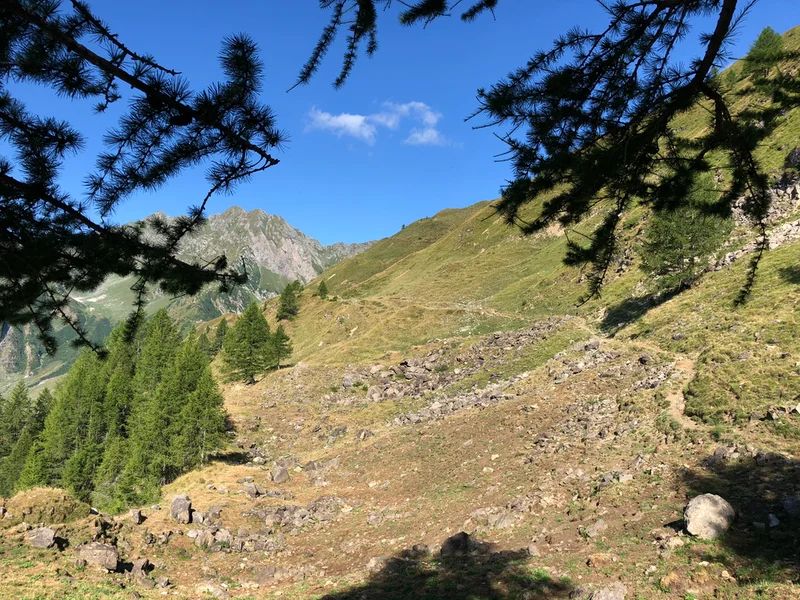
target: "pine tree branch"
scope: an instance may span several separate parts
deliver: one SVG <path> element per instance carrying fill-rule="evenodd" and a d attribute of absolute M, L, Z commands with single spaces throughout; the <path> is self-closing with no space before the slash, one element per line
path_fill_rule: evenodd
<path fill-rule="evenodd" d="M 181 115 L 190 120 L 196 120 L 218 130 L 230 139 L 234 139 L 246 149 L 258 155 L 267 162 L 269 166 L 277 165 L 280 161 L 272 156 L 263 149 L 240 137 L 232 128 L 218 120 L 212 119 L 184 103 L 176 101 L 168 95 L 93 52 L 62 31 L 54 24 L 28 10 L 20 4 L 18 0 L 9 0 L 13 3 L 9 6 L 14 13 L 34 24 L 54 40 L 61 44 L 75 54 L 104 72 L 110 74 L 146 95 L 150 100 L 160 103 L 171 108 Z"/>

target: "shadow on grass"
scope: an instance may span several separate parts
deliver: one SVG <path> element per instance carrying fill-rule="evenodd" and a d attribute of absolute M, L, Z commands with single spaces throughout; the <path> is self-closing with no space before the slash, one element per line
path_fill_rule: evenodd
<path fill-rule="evenodd" d="M 609 307 L 601 323 L 601 328 L 612 337 L 620 330 L 627 325 L 643 316 L 652 309 L 657 307 L 678 295 L 683 289 L 676 289 L 676 290 L 654 293 L 639 297 L 630 297 L 615 305 Z"/>
<path fill-rule="evenodd" d="M 787 283 L 794 284 L 800 284 L 800 266 L 794 266 L 782 268 L 779 271 L 780 275 Z"/>
<path fill-rule="evenodd" d="M 529 558 L 526 550 L 477 553 L 455 556 L 431 556 L 425 551 L 407 550 L 390 559 L 362 585 L 324 596 L 322 600 L 507 600 L 514 598 L 547 599 L 568 598 L 573 589 L 571 583 L 553 581 L 543 569 L 536 569 L 525 565 Z"/>
<path fill-rule="evenodd" d="M 218 454 L 213 457 L 213 461 L 218 461 L 228 465 L 239 465 L 246 464 L 250 459 L 246 453 L 239 451 L 232 451 L 229 452 Z"/>
<path fill-rule="evenodd" d="M 718 552 L 717 556 L 710 555 L 705 559 L 723 562 L 740 583 L 746 584 L 762 582 L 783 583 L 800 583 L 800 462 L 775 453 L 760 453 L 753 457 L 746 455 L 731 460 L 717 454 L 708 458 L 699 470 L 683 472 L 683 478 L 694 494 L 712 493 L 723 497 L 736 509 L 737 519 L 729 531 L 720 539 L 718 547 L 710 549 L 709 553 Z"/>

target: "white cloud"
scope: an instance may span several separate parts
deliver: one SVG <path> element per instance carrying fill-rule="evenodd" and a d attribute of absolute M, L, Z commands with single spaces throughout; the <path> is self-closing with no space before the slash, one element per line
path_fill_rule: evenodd
<path fill-rule="evenodd" d="M 334 115 L 328 112 L 318 110 L 314 106 L 309 113 L 311 121 L 306 127 L 306 131 L 310 130 L 319 129 L 331 131 L 340 137 L 346 135 L 359 139 L 371 145 L 374 144 L 377 132 L 376 126 L 368 122 L 368 118 L 362 115 L 343 113 L 338 115 Z"/>
<path fill-rule="evenodd" d="M 435 127 L 427 127 L 422 129 L 418 128 L 412 129 L 408 138 L 403 142 L 410 145 L 437 145 L 439 146 L 448 145 L 448 141 L 444 137 Z"/>
<path fill-rule="evenodd" d="M 450 141 L 436 128 L 442 115 L 423 102 L 413 101 L 401 104 L 387 101 L 383 104 L 381 112 L 366 115 L 343 113 L 336 115 L 313 108 L 309 113 L 310 121 L 305 130 L 328 130 L 340 137 L 345 135 L 359 139 L 370 145 L 375 143 L 378 133 L 378 127 L 394 130 L 398 129 L 405 119 L 422 126 L 412 127 L 404 143 L 411 145 L 451 145 Z"/>

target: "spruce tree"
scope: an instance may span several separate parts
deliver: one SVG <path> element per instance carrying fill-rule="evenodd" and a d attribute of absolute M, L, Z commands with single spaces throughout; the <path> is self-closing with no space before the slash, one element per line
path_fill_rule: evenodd
<path fill-rule="evenodd" d="M 320 283 L 318 289 L 318 296 L 322 299 L 326 299 L 328 296 L 328 289 L 325 280 L 323 279 Z"/>
<path fill-rule="evenodd" d="M 269 326 L 257 302 L 253 301 L 246 309 L 227 333 L 223 349 L 223 359 L 231 378 L 240 380 L 250 384 L 254 383 L 256 375 L 262 373 L 276 364 L 275 350 L 272 344 Z"/>
<path fill-rule="evenodd" d="M 300 282 L 292 282 L 283 289 L 280 295 L 279 305 L 277 313 L 277 320 L 284 320 L 293 319 L 298 313 L 299 309 L 297 295 L 297 284 Z"/>
<path fill-rule="evenodd" d="M 15 324 L 31 323 L 38 329 L 47 351 L 53 353 L 58 345 L 50 324 L 57 319 L 76 329 L 82 342 L 95 343 L 68 310 L 71 293 L 92 291 L 110 274 L 135 279 L 135 312 L 142 308 L 148 288 L 158 284 L 166 294 L 197 294 L 206 283 L 217 282 L 223 292 L 247 276 L 228 267 L 225 256 L 201 264 L 178 259 L 179 241 L 204 225 L 206 204 L 216 193 L 233 191 L 237 184 L 279 163 L 273 153 L 284 141 L 270 109 L 259 101 L 263 70 L 254 41 L 243 35 L 225 38 L 219 57 L 223 80 L 202 89 L 192 89 L 180 73 L 129 47 L 84 1 L 32 0 L 4 0 L 0 5 L 0 30 L 3 34 L 0 76 L 0 134 L 14 160 L 0 158 L 0 321 Z M 69 114 L 69 101 L 75 110 L 92 106 L 98 112 L 120 103 L 117 123 L 102 140 L 94 171 L 86 174 L 83 194 L 74 199 L 58 185 L 65 158 L 86 148 L 84 134 L 64 121 L 30 111 L 16 95 L 18 86 L 38 86 L 54 91 L 60 114 Z M 209 189 L 184 216 L 172 221 L 154 218 L 148 231 L 139 225 L 116 226 L 106 219 L 129 197 L 158 188 L 198 164 L 206 164 Z"/>
<path fill-rule="evenodd" d="M 762 30 L 759 36 L 753 44 L 744 59 L 744 66 L 743 71 L 745 75 L 752 74 L 757 74 L 766 77 L 770 71 L 785 55 L 785 44 L 782 36 L 769 26 Z"/>
<path fill-rule="evenodd" d="M 642 257 L 641 269 L 656 278 L 658 287 L 664 290 L 676 290 L 690 286 L 708 264 L 708 259 L 727 238 L 733 227 L 733 220 L 715 214 L 709 210 L 719 199 L 719 192 L 715 190 L 714 181 L 710 174 L 699 175 L 689 197 L 690 202 L 672 210 L 655 211 L 645 232 L 641 253 Z"/>
<path fill-rule="evenodd" d="M 36 440 L 33 444 L 28 454 L 25 459 L 23 468 L 15 486 L 15 490 L 22 490 L 44 485 L 48 485 L 51 471 L 48 467 L 44 444 L 41 440 Z"/>
<path fill-rule="evenodd" d="M 200 375 L 195 388 L 187 397 L 178 417 L 171 440 L 170 450 L 177 472 L 182 473 L 198 467 L 202 468 L 206 464 L 209 455 L 222 447 L 225 437 L 226 421 L 222 397 L 209 368 L 206 364 Z"/>
<path fill-rule="evenodd" d="M 140 354 L 136 366 L 136 371 L 133 384 L 135 393 L 142 397 L 149 397 L 155 392 L 165 372 L 170 366 L 177 352 L 180 342 L 178 329 L 173 322 L 166 309 L 160 309 L 147 321 Z"/>
<path fill-rule="evenodd" d="M 213 348 L 215 355 L 221 351 L 223 347 L 225 339 L 228 329 L 228 325 L 227 320 L 223 317 L 220 321 L 216 328 L 214 337 Z"/>
<path fill-rule="evenodd" d="M 291 356 L 293 350 L 291 342 L 289 337 L 286 333 L 282 324 L 279 324 L 272 336 L 271 342 L 274 349 L 276 365 L 279 369 L 282 360 Z"/>
<path fill-rule="evenodd" d="M 86 445 L 92 447 L 71 463 L 70 471 L 73 484 L 77 473 L 84 473 L 99 463 L 99 457 L 88 457 L 87 452 L 98 451 L 98 438 L 103 435 L 105 427 L 103 407 L 107 377 L 105 365 L 92 351 L 86 350 L 80 356 L 55 394 L 55 402 L 45 421 L 45 426 L 41 436 L 41 456 L 37 456 L 44 470 L 44 478 L 35 485 L 63 485 L 62 477 L 67 463 L 73 455 Z M 38 467 L 33 471 L 40 472 Z"/>
<path fill-rule="evenodd" d="M 214 357 L 213 343 L 209 338 L 206 332 L 203 332 L 198 339 L 198 344 L 202 352 L 211 359 Z"/>
<path fill-rule="evenodd" d="M 21 379 L 13 389 L 9 397 L 5 402 L 0 417 L 0 458 L 10 454 L 20 435 L 28 419 L 31 408 L 27 388 Z"/>
<path fill-rule="evenodd" d="M 110 343 L 111 353 L 109 368 L 111 372 L 105 392 L 103 411 L 105 419 L 105 436 L 97 442 L 102 445 L 102 453 L 99 463 L 94 470 L 92 479 L 89 483 L 91 501 L 94 505 L 106 508 L 114 506 L 115 498 L 115 488 L 128 457 L 128 437 L 132 413 L 136 405 L 133 382 L 135 365 L 133 348 L 122 339 L 118 345 L 114 342 Z"/>
<path fill-rule="evenodd" d="M 195 337 L 190 336 L 181 346 L 174 360 L 167 370 L 155 393 L 143 404 L 134 419 L 130 440 L 130 456 L 121 478 L 122 487 L 120 500 L 124 500 L 128 488 L 133 485 L 140 500 L 150 499 L 159 486 L 169 481 L 181 472 L 182 465 L 178 463 L 172 449 L 172 439 L 180 432 L 182 425 L 180 416 L 192 393 L 196 390 L 202 374 L 208 369 L 208 358 L 199 348 Z"/>
<path fill-rule="evenodd" d="M 39 395 L 33 404 L 28 418 L 9 456 L 0 461 L 0 496 L 11 496 L 18 487 L 19 480 L 29 455 L 38 437 L 43 429 L 45 419 L 53 403 L 53 397 L 49 390 L 45 389 Z"/>

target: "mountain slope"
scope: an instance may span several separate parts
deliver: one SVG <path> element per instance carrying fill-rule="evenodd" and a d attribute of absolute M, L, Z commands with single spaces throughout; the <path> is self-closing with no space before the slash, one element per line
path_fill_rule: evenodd
<path fill-rule="evenodd" d="M 201 231 L 184 241 L 178 256 L 186 260 L 204 263 L 222 254 L 226 254 L 230 265 L 242 265 L 250 276 L 249 281 L 226 294 L 220 294 L 212 286 L 193 297 L 171 298 L 155 290 L 146 308 L 151 313 L 165 306 L 183 325 L 209 320 L 226 313 L 241 312 L 252 299 L 263 299 L 279 293 L 288 282 L 296 280 L 306 282 L 337 262 L 355 256 L 374 243 L 323 245 L 290 225 L 279 216 L 270 215 L 259 209 L 248 212 L 235 206 L 220 214 L 210 216 Z M 50 357 L 45 354 L 31 326 L 20 329 L 4 326 L 0 332 L 0 393 L 11 387 L 20 376 L 30 377 L 29 384 L 34 385 L 43 379 L 61 376 L 76 358 L 78 351 L 70 346 L 75 334 L 68 328 L 59 328 L 56 334 L 61 346 L 56 356 Z M 75 297 L 71 309 L 88 331 L 91 339 L 101 343 L 115 325 L 123 320 L 131 311 L 134 295 L 130 288 L 134 281 L 130 278 L 109 277 L 101 286 L 90 294 Z"/>

